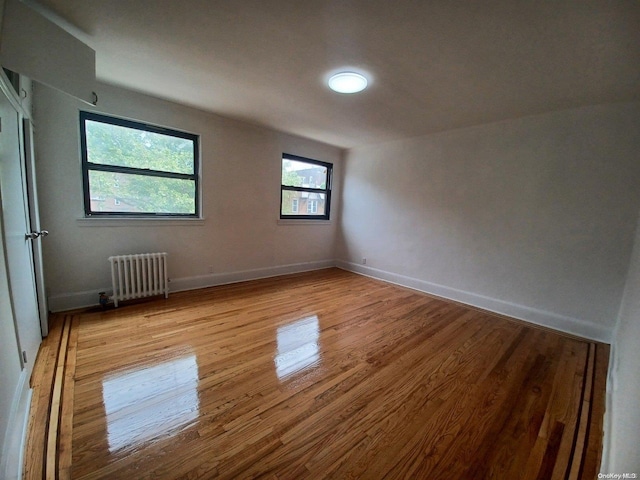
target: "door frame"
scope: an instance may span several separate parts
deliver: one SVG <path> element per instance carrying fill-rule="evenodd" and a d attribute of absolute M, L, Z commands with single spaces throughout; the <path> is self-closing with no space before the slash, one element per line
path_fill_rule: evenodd
<path fill-rule="evenodd" d="M 31 401 L 30 377 L 36 360 L 37 352 L 29 352 L 28 366 L 24 363 L 23 346 L 15 316 L 16 308 L 21 308 L 14 303 L 13 291 L 15 287 L 12 283 L 10 275 L 3 217 L 0 233 L 3 237 L 2 245 L 5 267 L 0 274 L 6 275 L 11 317 L 8 321 L 12 323 L 15 345 L 15 353 L 17 357 L 16 366 L 20 368 L 19 372 L 13 370 L 14 383 L 3 385 L 3 397 L 6 403 L 11 398 L 10 403 L 5 404 L 8 408 L 3 407 L 2 416 L 6 415 L 6 429 L 0 437 L 2 442 L 0 456 L 0 478 L 22 478 L 24 448 Z M 24 142 L 24 118 L 30 118 L 30 115 L 21 104 L 21 100 L 14 90 L 4 71 L 0 68 L 0 94 L 16 114 L 10 121 L 17 121 L 17 130 L 16 134 L 19 145 L 19 156 L 22 184 L 20 188 L 25 214 L 30 216 L 30 210 L 28 198 L 30 194 L 26 179 L 26 156 Z M 35 266 L 32 245 L 29 249 L 31 267 Z M 6 346 L 13 350 L 10 339 L 5 338 Z M 34 320 L 38 322 L 38 327 L 41 339 L 42 333 L 39 318 Z M 35 301 L 38 315 L 40 314 L 36 293 Z M 32 278 L 35 284 L 35 267 L 32 271 Z M 30 224 L 25 226 L 30 229 Z"/>
<path fill-rule="evenodd" d="M 31 231 L 40 232 L 41 228 L 38 204 L 37 184 L 35 164 L 34 137 L 34 126 L 30 119 L 23 117 L 24 157 L 26 175 L 27 195 Z M 41 330 L 43 338 L 48 335 L 48 305 L 46 288 L 44 276 L 43 251 L 42 245 L 43 237 L 41 236 L 31 242 L 32 248 L 36 289 Z"/>
<path fill-rule="evenodd" d="M 23 105 L 23 101 L 29 106 L 33 104 L 28 96 L 32 95 L 31 81 L 27 79 L 26 85 L 20 82 L 20 89 L 24 96 L 23 98 L 15 91 L 12 84 L 3 69 L 0 67 L 0 90 L 20 115 L 22 121 L 20 127 L 23 149 L 21 159 L 26 177 L 27 210 L 29 217 L 31 231 L 41 231 L 37 190 L 37 182 L 35 162 L 35 141 L 34 137 L 35 127 L 33 123 L 31 111 Z M 36 290 L 38 302 L 38 310 L 41 330 L 43 339 L 48 335 L 48 300 L 45 279 L 42 246 L 42 238 L 40 237 L 31 243 Z"/>

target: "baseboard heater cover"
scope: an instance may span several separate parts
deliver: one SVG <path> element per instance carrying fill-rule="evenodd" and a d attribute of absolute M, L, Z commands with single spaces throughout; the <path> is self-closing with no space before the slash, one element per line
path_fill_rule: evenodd
<path fill-rule="evenodd" d="M 118 307 L 120 301 L 164 294 L 167 299 L 169 294 L 168 281 L 167 252 L 152 253 L 121 255 L 109 257 L 111 268 L 114 307 Z"/>

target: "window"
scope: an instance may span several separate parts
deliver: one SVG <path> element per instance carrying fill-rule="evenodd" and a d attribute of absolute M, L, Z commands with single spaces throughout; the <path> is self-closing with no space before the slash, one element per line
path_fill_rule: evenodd
<path fill-rule="evenodd" d="M 283 154 L 282 161 L 281 196 L 280 219 L 301 219 L 328 220 L 330 211 L 332 164 L 288 154 Z"/>
<path fill-rule="evenodd" d="M 82 168 L 83 172 L 85 215 L 89 216 L 174 217 L 199 217 L 198 139 L 197 135 L 88 112 L 80 112 Z"/>

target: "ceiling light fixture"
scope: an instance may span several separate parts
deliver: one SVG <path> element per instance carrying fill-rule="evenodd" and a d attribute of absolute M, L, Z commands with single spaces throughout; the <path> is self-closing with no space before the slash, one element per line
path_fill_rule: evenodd
<path fill-rule="evenodd" d="M 367 79 L 363 75 L 353 72 L 341 72 L 329 77 L 328 84 L 331 89 L 339 93 L 344 93 L 348 94 L 360 92 L 366 88 L 368 83 Z"/>

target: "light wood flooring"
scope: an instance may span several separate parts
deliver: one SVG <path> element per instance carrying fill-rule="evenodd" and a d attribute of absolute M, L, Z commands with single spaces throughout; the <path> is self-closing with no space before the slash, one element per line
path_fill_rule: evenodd
<path fill-rule="evenodd" d="M 255 478 L 301 479 L 305 478 L 436 479 L 596 479 L 600 460 L 608 347 L 336 269 L 318 271 L 180 293 L 111 310 L 53 316 L 50 335 L 42 345 L 32 382 L 34 388 L 24 478 L 100 479 Z"/>

